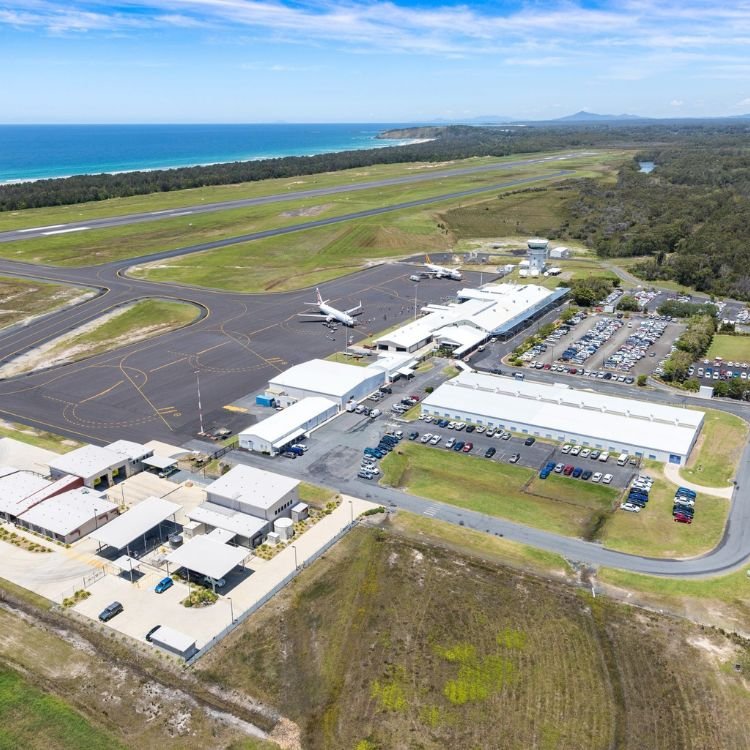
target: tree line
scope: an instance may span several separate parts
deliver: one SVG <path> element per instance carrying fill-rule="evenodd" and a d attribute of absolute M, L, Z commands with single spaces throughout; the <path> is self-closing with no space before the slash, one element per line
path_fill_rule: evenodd
<path fill-rule="evenodd" d="M 621 123 L 587 124 L 572 125 L 512 127 L 438 126 L 430 129 L 431 141 L 408 145 L 305 156 L 295 156 L 201 166 L 110 174 L 84 175 L 0 186 L 0 211 L 71 204 L 216 185 L 234 184 L 273 178 L 287 178 L 383 164 L 445 161 L 481 156 L 501 156 L 576 148 L 652 146 L 656 143 L 685 144 L 713 139 L 720 143 L 732 142 L 736 126 L 716 123 L 696 123 L 678 126 L 672 123 L 632 124 Z M 424 135 L 424 128 L 398 131 L 399 138 Z"/>

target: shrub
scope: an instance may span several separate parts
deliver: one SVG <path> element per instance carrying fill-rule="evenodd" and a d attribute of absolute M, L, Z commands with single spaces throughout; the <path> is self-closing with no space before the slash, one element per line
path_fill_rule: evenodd
<path fill-rule="evenodd" d="M 647 375 L 643 374 L 637 376 L 637 385 L 642 387 L 646 385 L 648 380 Z"/>

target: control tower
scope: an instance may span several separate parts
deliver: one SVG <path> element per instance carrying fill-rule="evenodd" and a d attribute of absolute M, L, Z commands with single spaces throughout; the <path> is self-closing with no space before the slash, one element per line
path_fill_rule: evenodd
<path fill-rule="evenodd" d="M 528 250 L 529 271 L 532 275 L 543 274 L 548 256 L 548 247 L 549 241 L 545 239 L 537 238 L 527 240 Z"/>

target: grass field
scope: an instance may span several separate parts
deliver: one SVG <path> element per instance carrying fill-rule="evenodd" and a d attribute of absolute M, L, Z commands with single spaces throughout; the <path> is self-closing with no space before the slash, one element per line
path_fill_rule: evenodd
<path fill-rule="evenodd" d="M 125 747 L 107 732 L 97 728 L 63 701 L 38 690 L 18 673 L 0 665 L 0 748 L 19 748 L 30 749 L 55 748 L 75 750 L 82 748 L 89 750 L 107 750 Z"/>
<path fill-rule="evenodd" d="M 158 221 L 42 237 L 2 244 L 0 251 L 3 257 L 32 262 L 68 266 L 90 265 L 170 249 L 281 227 L 289 227 L 314 219 L 322 219 L 396 203 L 434 197 L 451 192 L 492 186 L 519 178 L 540 177 L 560 170 L 559 162 L 542 164 L 531 164 L 498 172 L 472 174 L 403 185 L 393 185 L 296 200 L 281 204 L 276 203 L 224 210 L 205 214 L 190 214 Z M 428 208 L 434 211 L 446 206 L 459 204 L 459 200 L 436 202 Z M 284 237 L 287 247 L 296 244 L 296 239 Z M 387 227 L 392 223 L 386 215 L 381 221 Z M 432 222 L 433 232 L 440 234 L 436 224 Z"/>
<path fill-rule="evenodd" d="M 111 316 L 98 319 L 20 357 L 6 367 L 6 375 L 15 374 L 41 367 L 45 367 L 86 358 L 146 339 L 186 325 L 195 320 L 199 313 L 195 306 L 181 302 L 153 299 L 139 301 L 130 306 L 114 310 Z"/>
<path fill-rule="evenodd" d="M 576 482 L 554 475 L 545 480 L 538 480 L 536 471 L 520 466 L 489 461 L 482 458 L 410 444 L 402 444 L 399 449 L 386 456 L 381 465 L 384 484 L 405 489 L 413 494 L 570 536 L 586 536 L 597 522 L 598 516 L 610 509 L 618 493 L 613 488 Z"/>
<path fill-rule="evenodd" d="M 750 362 L 750 336 L 730 335 L 717 334 L 713 338 L 712 343 L 705 357 L 711 359 L 720 357 L 727 361 Z"/>
<path fill-rule="evenodd" d="M 25 425 L 0 420 L 0 437 L 7 437 L 61 454 L 66 453 L 76 448 L 81 447 L 82 443 L 56 434 L 29 427 Z"/>
<path fill-rule="evenodd" d="M 743 447 L 747 439 L 749 426 L 743 419 L 728 413 L 711 409 L 705 409 L 705 417 L 703 427 L 686 466 L 680 469 L 680 475 L 687 480 L 706 487 L 726 487 L 730 485 L 735 476 L 737 465 L 740 459 Z"/>
<path fill-rule="evenodd" d="M 182 691 L 154 681 L 149 675 L 149 666 L 166 677 L 170 667 L 163 663 L 150 665 L 150 660 L 139 654 L 137 670 L 120 661 L 115 665 L 112 660 L 123 648 L 118 639 L 108 637 L 99 651 L 86 639 L 71 632 L 70 625 L 57 630 L 54 625 L 37 626 L 32 617 L 20 615 L 4 604 L 0 612 L 0 749 L 86 750 L 100 748 L 140 748 L 144 750 L 211 748 L 244 748 L 248 750 L 270 750 L 275 746 L 268 743 L 244 743 L 246 734 L 204 711 Z"/>
<path fill-rule="evenodd" d="M 70 205 L 0 213 L 0 231 L 90 220 L 98 218 L 185 207 L 208 203 L 213 203 L 309 190 L 350 185 L 363 182 L 459 168 L 466 166 L 477 166 L 494 163 L 498 164 L 555 154 L 551 152 L 544 154 L 515 155 L 503 158 L 479 157 L 440 163 L 423 162 L 384 164 L 346 170 L 303 176 L 224 185 L 157 193 Z M 590 160 L 586 158 L 580 160 L 580 168 L 586 168 Z M 287 210 L 280 203 L 280 211 Z"/>
<path fill-rule="evenodd" d="M 51 312 L 86 295 L 86 291 L 82 289 L 68 286 L 4 277 L 0 277 L 0 328 L 12 325 L 32 316 L 37 316 Z"/>
<path fill-rule="evenodd" d="M 750 740 L 750 726 L 746 719 L 750 698 L 742 678 L 728 666 L 746 655 L 743 649 L 721 634 L 589 596 L 563 584 L 512 571 L 452 550 L 413 542 L 384 530 L 356 529 L 299 577 L 268 606 L 258 612 L 199 663 L 198 674 L 220 681 L 227 689 L 244 691 L 280 706 L 301 726 L 302 746 L 310 750 L 386 750 L 468 748 L 583 750 L 670 748 L 744 750 Z"/>
<path fill-rule="evenodd" d="M 664 478 L 660 463 L 648 462 L 647 471 L 655 480 L 647 507 L 638 514 L 617 510 L 607 521 L 599 538 L 608 547 L 633 554 L 655 557 L 679 558 L 695 556 L 713 549 L 719 542 L 722 536 L 730 506 L 728 500 L 700 494 L 697 504 L 694 524 L 688 525 L 675 523 L 672 516 L 672 508 L 676 486 Z"/>

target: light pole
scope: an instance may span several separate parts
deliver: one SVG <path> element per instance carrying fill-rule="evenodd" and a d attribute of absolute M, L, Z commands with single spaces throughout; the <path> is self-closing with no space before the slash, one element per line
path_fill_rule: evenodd
<path fill-rule="evenodd" d="M 415 296 L 414 294 L 414 319 L 416 322 L 417 316 L 417 291 L 418 287 L 416 283 L 414 285 Z"/>
<path fill-rule="evenodd" d="M 350 498 L 350 500 L 348 500 L 350 507 L 350 522 L 352 526 L 353 524 L 353 502 Z"/>
<path fill-rule="evenodd" d="M 230 608 L 231 624 L 233 624 L 234 623 L 233 606 L 232 598 L 228 596 L 226 597 L 230 604 Z"/>
<path fill-rule="evenodd" d="M 197 370 L 195 371 L 197 382 L 198 408 L 200 429 L 199 435 L 200 433 L 201 437 L 204 433 L 204 427 L 203 420 L 201 399 L 200 386 L 199 371 Z"/>
<path fill-rule="evenodd" d="M 295 571 L 298 569 L 297 554 L 296 546 L 291 544 L 291 548 L 294 552 L 294 561 Z"/>

